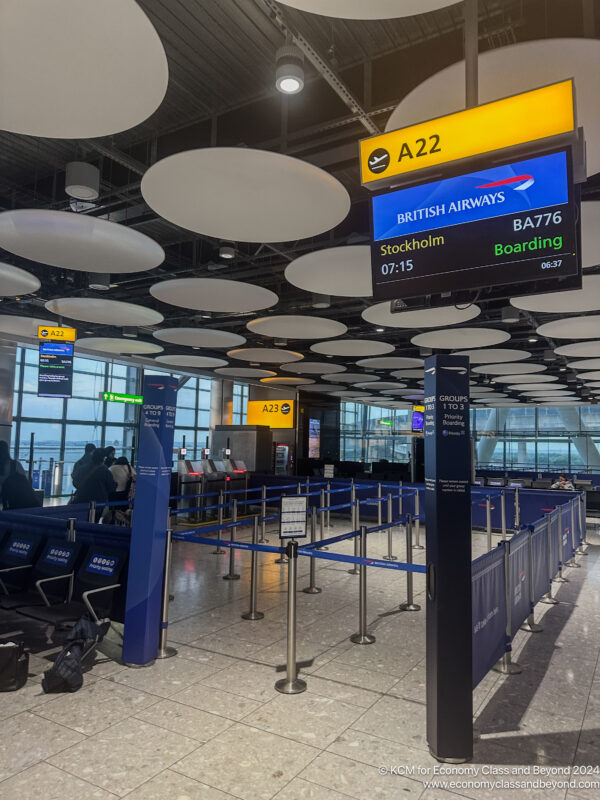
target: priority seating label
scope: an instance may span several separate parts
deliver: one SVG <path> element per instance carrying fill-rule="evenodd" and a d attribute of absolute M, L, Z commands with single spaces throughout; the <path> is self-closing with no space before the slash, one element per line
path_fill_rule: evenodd
<path fill-rule="evenodd" d="M 94 555 L 90 560 L 86 569 L 86 571 L 93 572 L 99 574 L 111 576 L 114 574 L 118 559 L 113 557 L 98 555 Z"/>
<path fill-rule="evenodd" d="M 30 552 L 32 547 L 32 543 L 27 541 L 14 539 L 11 543 L 8 549 L 9 554 L 23 559 L 27 558 Z"/>
<path fill-rule="evenodd" d="M 51 547 L 48 551 L 44 559 L 44 563 L 54 564 L 62 566 L 67 566 L 71 557 L 72 553 L 71 549 L 64 548 L 58 547 Z"/>

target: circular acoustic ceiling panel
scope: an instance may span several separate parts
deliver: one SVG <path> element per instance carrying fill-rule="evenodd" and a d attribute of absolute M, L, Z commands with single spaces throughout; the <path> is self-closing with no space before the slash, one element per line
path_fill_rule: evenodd
<path fill-rule="evenodd" d="M 181 346 L 186 346 L 198 348 L 218 348 L 235 347 L 244 344 L 246 341 L 245 337 L 226 331 L 216 329 L 204 328 L 183 327 L 181 328 L 166 328 L 155 331 L 152 335 L 161 341 Z"/>
<path fill-rule="evenodd" d="M 281 337 L 287 339 L 310 339 L 336 337 L 345 334 L 348 330 L 346 325 L 336 321 L 320 317 L 305 315 L 277 315 L 279 316 L 264 317 L 253 320 L 247 324 L 248 330 L 256 334 L 268 337 Z"/>
<path fill-rule="evenodd" d="M 399 395 L 403 394 L 403 391 L 405 387 L 402 383 L 401 388 L 385 389 L 381 391 L 381 395 Z M 373 384 L 372 388 L 377 390 L 377 384 Z"/>
<path fill-rule="evenodd" d="M 363 359 L 356 362 L 357 366 L 369 369 L 397 369 L 424 366 L 424 361 L 418 358 L 398 357 L 393 356 L 389 357 L 373 358 Z"/>
<path fill-rule="evenodd" d="M 503 363 L 499 364 L 495 363 L 486 364 L 472 368 L 472 372 L 492 375 L 513 374 L 522 374 L 542 372 L 548 368 L 544 365 L 538 364 L 529 363 Z"/>
<path fill-rule="evenodd" d="M 336 18 L 369 20 L 387 19 L 410 16 L 420 14 L 451 5 L 454 0 L 280 0 L 284 4 L 300 10 Z"/>
<path fill-rule="evenodd" d="M 369 298 L 373 295 L 370 247 L 366 245 L 336 247 L 311 252 L 292 261 L 285 269 L 285 278 L 291 284 L 305 291 L 333 296 Z"/>
<path fill-rule="evenodd" d="M 283 371 L 299 374 L 311 374 L 320 375 L 341 373 L 346 371 L 346 366 L 325 362 L 318 362 L 304 361 L 300 363 L 287 363 L 282 366 Z"/>
<path fill-rule="evenodd" d="M 600 264 L 600 201 L 586 201 L 581 203 L 581 226 L 582 248 L 582 266 L 584 270 Z"/>
<path fill-rule="evenodd" d="M 514 384 L 507 387 L 509 390 L 514 391 L 549 391 L 565 390 L 569 388 L 567 384 L 553 382 L 551 386 L 545 385 L 541 385 L 538 383 L 528 383 Z M 528 376 L 526 380 L 530 380 Z M 522 380 L 522 376 L 519 376 Z"/>
<path fill-rule="evenodd" d="M 407 329 L 416 329 L 461 324 L 474 319 L 480 315 L 481 309 L 476 305 L 472 305 L 468 308 L 461 310 L 453 306 L 438 308 L 431 308 L 420 310 L 404 311 L 397 313 L 390 313 L 390 301 L 385 301 L 369 307 L 362 312 L 362 318 L 373 325 Z"/>
<path fill-rule="evenodd" d="M 311 379 L 301 378 L 295 378 L 283 376 L 278 376 L 276 377 L 267 377 L 261 379 L 261 383 L 266 383 L 276 385 L 298 386 L 312 384 L 315 382 Z"/>
<path fill-rule="evenodd" d="M 520 381 L 527 381 L 530 383 L 547 383 L 557 381 L 557 377 L 549 375 L 533 374 L 521 375 L 523 374 L 513 374 L 509 375 L 502 375 L 495 378 L 495 383 L 512 384 L 516 384 Z"/>
<path fill-rule="evenodd" d="M 21 337 L 25 337 L 37 339 L 39 326 L 53 326 L 57 324 L 55 320 L 39 319 L 39 318 L 20 316 L 15 316 L 0 314 L 0 333 L 8 334 L 16 338 Z"/>
<path fill-rule="evenodd" d="M 563 391 L 550 392 L 538 391 L 529 391 L 521 393 L 526 397 L 550 399 L 554 398 L 574 396 L 576 393 L 565 390 Z"/>
<path fill-rule="evenodd" d="M 515 362 L 524 360 L 531 357 L 532 353 L 527 351 L 497 348 L 498 349 L 491 348 L 483 350 L 464 350 L 453 353 L 453 355 L 469 357 L 471 364 Z"/>
<path fill-rule="evenodd" d="M 580 338 L 584 339 L 597 337 L 600 331 L 600 315 L 568 317 L 543 324 L 536 329 L 537 334 L 545 337 L 552 338 L 576 339 Z"/>
<path fill-rule="evenodd" d="M 277 303 L 279 298 L 274 292 L 259 286 L 239 281 L 210 278 L 185 278 L 159 282 L 150 287 L 150 294 L 162 302 L 182 308 L 204 311 L 228 313 L 239 313 L 256 311 L 271 307 Z"/>
<path fill-rule="evenodd" d="M 356 392 L 348 390 L 344 391 L 340 391 L 332 392 L 332 396 L 342 398 L 369 398 L 373 396 L 369 393 L 360 391 Z"/>
<path fill-rule="evenodd" d="M 581 289 L 562 292 L 556 292 L 512 298 L 510 302 L 515 308 L 538 313 L 578 313 L 596 311 L 600 310 L 600 275 L 591 275 L 583 278 Z"/>
<path fill-rule="evenodd" d="M 336 339 L 338 340 L 321 342 L 311 345 L 310 349 L 317 354 L 345 357 L 365 357 L 382 355 L 390 353 L 394 351 L 394 346 L 385 342 L 365 339 Z"/>
<path fill-rule="evenodd" d="M 410 394 L 404 394 L 403 396 L 406 400 L 410 400 L 419 401 L 423 399 L 424 395 L 423 393 L 412 393 Z"/>
<path fill-rule="evenodd" d="M 114 354 L 152 354 L 162 352 L 163 348 L 159 345 L 153 343 L 135 339 L 103 337 L 85 337 L 76 339 L 77 347 L 90 350 Z"/>
<path fill-rule="evenodd" d="M 596 381 L 586 382 L 585 386 L 593 390 L 600 389 L 600 380 Z"/>
<path fill-rule="evenodd" d="M 391 377 L 412 379 L 413 378 L 423 378 L 424 374 L 424 366 L 420 369 L 415 369 L 401 370 L 391 372 Z"/>
<path fill-rule="evenodd" d="M 578 378 L 586 382 L 600 380 L 600 371 L 592 371 L 590 372 L 585 372 L 579 373 Z"/>
<path fill-rule="evenodd" d="M 567 367 L 577 370 L 593 370 L 600 369 L 600 358 L 592 358 L 588 359 L 583 359 L 567 363 Z"/>
<path fill-rule="evenodd" d="M 60 139 L 80 139 L 102 137 L 130 129 L 146 120 L 162 103 L 168 84 L 168 67 L 165 52 L 158 34 L 138 3 L 132 0 L 58 0 L 21 0 L 2 3 L 2 25 L 0 29 L 0 128 L 19 134 Z"/>
<path fill-rule="evenodd" d="M 305 161 L 275 152 L 242 147 L 208 147 L 176 153 L 157 162 L 144 174 L 141 184 L 142 195 L 149 206 L 163 218 L 193 232 L 226 240 L 257 243 L 284 242 L 315 236 L 333 228 L 345 218 L 350 208 L 350 197 L 344 186 L 329 173 Z"/>
<path fill-rule="evenodd" d="M 271 371 L 257 368 L 241 367 L 222 367 L 215 369 L 215 372 L 226 377 L 241 378 L 245 378 L 249 379 L 256 378 L 272 377 L 276 375 L 276 373 Z"/>
<path fill-rule="evenodd" d="M 165 355 L 156 357 L 155 361 L 167 365 L 184 368 L 194 368 L 203 369 L 226 366 L 228 362 L 222 359 L 195 355 L 178 355 Z"/>
<path fill-rule="evenodd" d="M 165 254 L 161 246 L 150 238 L 132 228 L 92 216 L 69 212 L 38 209 L 20 209 L 0 213 L 0 246 L 12 253 L 27 259 L 56 267 L 85 272 L 106 273 L 109 268 L 112 274 L 135 273 L 152 269 L 164 262 Z"/>
<path fill-rule="evenodd" d="M 365 382 L 357 383 L 355 387 L 369 389 L 372 391 L 377 391 L 390 390 L 398 392 L 406 388 L 406 384 L 400 382 L 372 381 L 367 381 Z"/>
<path fill-rule="evenodd" d="M 596 357 L 600 357 L 600 340 L 593 341 L 583 341 L 561 346 L 555 349 L 554 351 L 557 355 L 561 355 L 569 357 L 589 358 Z"/>
<path fill-rule="evenodd" d="M 326 375 L 323 376 L 323 380 L 347 383 L 357 383 L 363 381 L 375 381 L 379 380 L 378 376 L 365 373 L 337 373 L 329 377 Z"/>
<path fill-rule="evenodd" d="M 501 330 L 483 327 L 479 328 L 465 327 L 467 328 L 447 329 L 419 334 L 412 338 L 411 342 L 420 347 L 426 347 L 434 349 L 450 349 L 470 347 L 475 347 L 479 348 L 504 343 L 510 339 L 510 334 Z"/>
<path fill-rule="evenodd" d="M 241 349 L 234 349 L 227 352 L 228 357 L 250 362 L 279 364 L 302 360 L 303 355 L 297 352 L 283 349 L 273 348 L 243 348 Z"/>
<path fill-rule="evenodd" d="M 584 128 L 586 134 L 588 175 L 592 175 L 600 171 L 600 117 L 597 112 L 597 76 L 600 71 L 600 42 L 594 39 L 568 38 L 558 38 L 533 41 L 497 48 L 479 54 L 479 103 L 482 104 L 554 82 L 564 80 L 566 76 L 574 78 L 577 94 L 577 108 L 578 124 Z M 434 74 L 406 96 L 390 116 L 386 125 L 388 131 L 465 109 L 465 61 L 461 60 Z M 487 131 L 490 150 L 494 149 L 493 131 Z"/>
<path fill-rule="evenodd" d="M 320 383 L 315 383 L 310 386 L 310 391 L 313 392 L 326 393 L 330 393 L 334 391 L 344 390 L 348 387 L 342 384 Z"/>
<path fill-rule="evenodd" d="M 102 298 L 72 297 L 65 297 L 48 301 L 45 305 L 47 310 L 61 316 L 76 320 L 99 324 L 130 327 L 149 326 L 160 324 L 164 318 L 162 314 L 144 306 L 126 302 L 115 301 Z"/>
<path fill-rule="evenodd" d="M 41 284 L 37 277 L 24 270 L 4 262 L 0 262 L 0 297 L 14 297 L 29 294 L 35 292 L 40 288 Z"/>

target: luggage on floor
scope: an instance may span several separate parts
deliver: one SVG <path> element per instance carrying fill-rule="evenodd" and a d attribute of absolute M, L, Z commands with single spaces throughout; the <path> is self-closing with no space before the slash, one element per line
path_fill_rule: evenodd
<path fill-rule="evenodd" d="M 0 645 L 0 691 L 4 692 L 11 691 L 15 691 L 23 687 L 27 680 L 29 664 L 29 655 L 24 649 L 24 642 L 9 642 Z"/>

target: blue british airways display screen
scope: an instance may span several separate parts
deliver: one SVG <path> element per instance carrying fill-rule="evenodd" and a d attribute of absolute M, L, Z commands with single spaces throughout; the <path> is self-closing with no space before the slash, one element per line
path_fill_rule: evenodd
<path fill-rule="evenodd" d="M 374 295 L 376 299 L 404 297 L 521 282 L 541 281 L 578 275 L 576 209 L 572 196 L 571 170 L 568 151 L 563 150 L 531 158 L 492 166 L 473 172 L 385 193 L 372 197 L 372 260 Z"/>

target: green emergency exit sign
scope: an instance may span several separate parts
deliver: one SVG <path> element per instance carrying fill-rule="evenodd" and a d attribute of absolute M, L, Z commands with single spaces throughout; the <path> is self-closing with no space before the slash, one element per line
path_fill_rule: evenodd
<path fill-rule="evenodd" d="M 143 396 L 140 395 L 126 394 L 114 392 L 100 392 L 100 399 L 109 402 L 113 402 L 126 403 L 140 405 L 143 403 Z"/>

